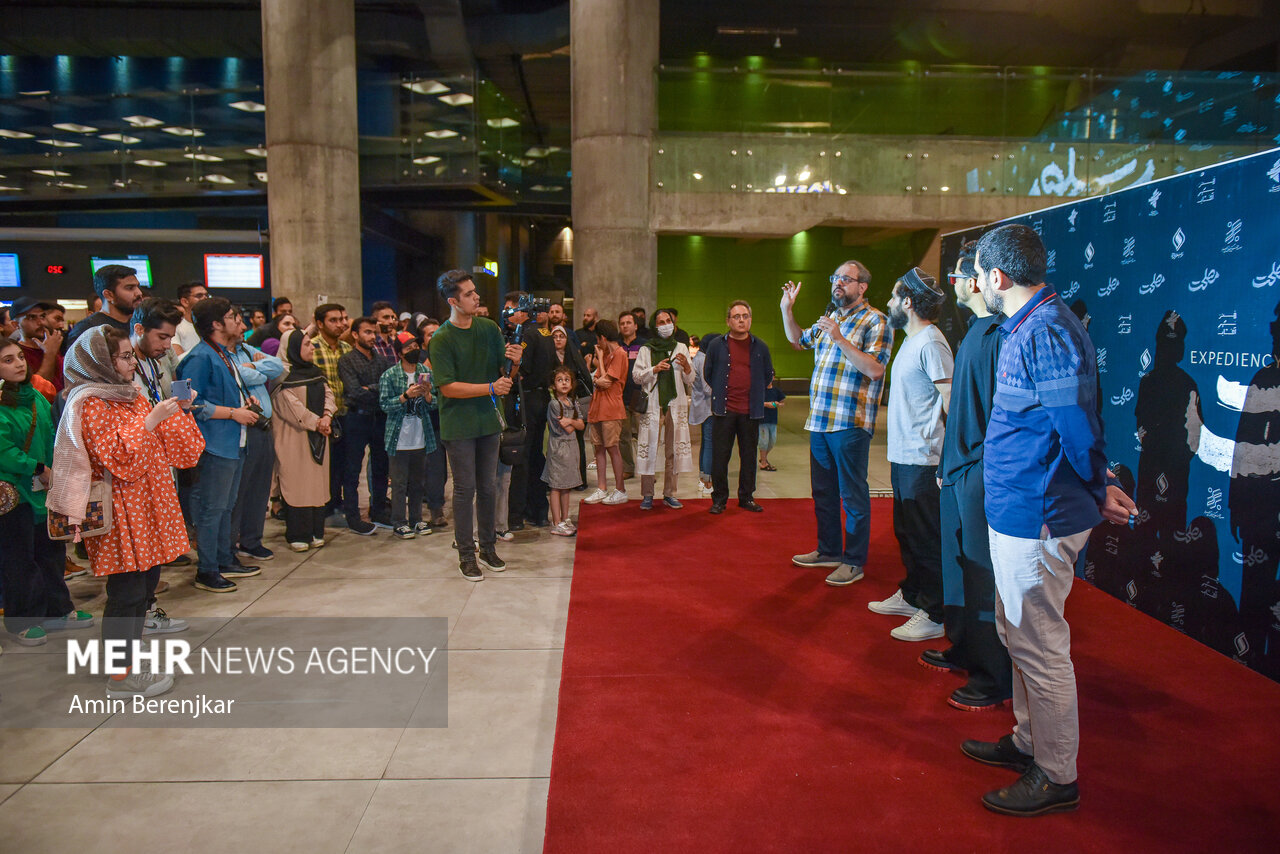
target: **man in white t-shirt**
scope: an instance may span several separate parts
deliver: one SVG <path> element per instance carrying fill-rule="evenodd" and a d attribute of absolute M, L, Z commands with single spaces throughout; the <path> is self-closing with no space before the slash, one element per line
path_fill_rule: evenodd
<path fill-rule="evenodd" d="M 177 292 L 178 304 L 183 314 L 183 319 L 177 326 L 174 340 L 181 352 L 176 354 L 179 360 L 183 359 L 188 354 L 200 343 L 201 339 L 192 321 L 192 308 L 196 303 L 205 299 L 209 296 L 208 290 L 202 282 L 192 281 L 179 286 Z"/>
<path fill-rule="evenodd" d="M 869 603 L 868 608 L 876 613 L 905 616 L 911 619 L 890 632 L 896 640 L 921 641 L 944 635 L 941 554 L 940 493 L 936 477 L 945 431 L 945 416 L 950 397 L 953 357 L 949 345 L 934 323 L 946 298 L 933 278 L 919 268 L 913 268 L 896 282 L 886 311 L 890 328 L 903 330 L 907 336 L 890 366 L 890 396 L 888 412 L 888 452 L 893 490 L 893 522 L 907 574 L 896 592 L 886 600 Z"/>

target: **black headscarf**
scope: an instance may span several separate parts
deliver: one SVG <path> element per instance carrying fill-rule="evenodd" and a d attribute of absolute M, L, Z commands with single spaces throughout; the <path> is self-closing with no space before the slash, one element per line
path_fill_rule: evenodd
<path fill-rule="evenodd" d="M 279 387 L 284 388 L 300 387 L 305 388 L 306 396 L 305 404 L 308 410 L 319 417 L 323 417 L 327 382 L 323 371 L 311 361 L 304 360 L 301 355 L 301 346 L 305 336 L 302 330 L 295 329 L 285 332 L 281 339 L 281 350 L 290 369 L 288 374 L 281 382 Z M 323 461 L 326 437 L 315 431 L 308 431 L 308 437 L 313 457 L 318 464 Z"/>

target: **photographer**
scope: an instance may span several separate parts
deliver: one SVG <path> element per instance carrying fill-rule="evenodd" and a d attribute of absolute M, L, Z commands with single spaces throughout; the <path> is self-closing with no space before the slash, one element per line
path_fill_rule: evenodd
<path fill-rule="evenodd" d="M 219 594 L 236 591 L 234 579 L 261 574 L 258 566 L 241 566 L 232 553 L 231 519 L 244 463 L 249 430 L 258 420 L 261 409 L 240 378 L 229 351 L 245 328 L 241 315 L 225 298 L 206 298 L 192 307 L 193 321 L 201 340 L 178 366 L 178 380 L 188 380 L 204 402 L 195 415 L 205 440 L 205 449 L 198 466 L 199 476 L 191 498 L 197 537 L 198 569 L 194 584 L 199 589 Z"/>
<path fill-rule="evenodd" d="M 508 342 L 518 344 L 524 352 L 520 367 L 521 395 L 509 398 L 506 409 L 510 423 L 522 423 L 525 429 L 525 451 L 520 462 L 512 470 L 508 509 L 508 530 L 521 530 L 526 521 L 538 527 L 547 527 L 549 508 L 547 485 L 540 479 L 545 463 L 543 442 L 547 426 L 547 413 L 551 372 L 557 363 L 554 346 L 551 340 L 534 318 L 540 312 L 548 310 L 548 303 L 518 291 L 508 294 L 503 312 L 504 329 Z M 517 404 L 521 411 L 513 417 L 512 410 Z"/>
<path fill-rule="evenodd" d="M 453 475 L 453 507 L 460 573 L 471 582 L 484 580 L 473 545 L 478 523 L 479 561 L 495 572 L 505 570 L 506 564 L 496 555 L 494 518 L 497 465 L 502 426 L 498 411 L 498 398 L 509 394 L 513 381 L 503 373 L 504 358 L 518 365 L 524 356 L 520 345 L 504 344 L 502 333 L 494 322 L 477 316 L 481 300 L 469 273 L 457 269 L 440 275 L 437 285 L 440 294 L 452 308 L 449 320 L 431 338 L 429 352 L 440 409 L 440 433 Z M 473 517 L 472 500 L 477 518 Z"/>

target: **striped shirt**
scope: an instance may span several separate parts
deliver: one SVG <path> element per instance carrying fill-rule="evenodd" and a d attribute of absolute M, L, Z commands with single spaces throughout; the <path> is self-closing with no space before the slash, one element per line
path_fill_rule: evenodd
<path fill-rule="evenodd" d="M 815 362 L 810 385 L 810 411 L 804 428 L 811 432 L 835 432 L 855 427 L 874 433 L 884 379 L 873 379 L 860 372 L 841 352 L 828 335 L 823 334 L 816 324 L 801 334 L 799 345 L 805 349 L 813 349 Z M 884 365 L 888 364 L 891 355 L 893 336 L 884 314 L 868 303 L 864 302 L 836 313 L 842 334 L 857 348 Z"/>
<path fill-rule="evenodd" d="M 323 336 L 318 335 L 313 339 L 314 349 L 314 354 L 313 358 L 315 365 L 322 370 L 335 399 L 336 414 L 340 415 L 345 414 L 346 410 L 343 392 L 343 386 L 338 366 L 339 359 L 354 348 L 345 341 L 338 340 L 336 348 L 330 348 Z"/>

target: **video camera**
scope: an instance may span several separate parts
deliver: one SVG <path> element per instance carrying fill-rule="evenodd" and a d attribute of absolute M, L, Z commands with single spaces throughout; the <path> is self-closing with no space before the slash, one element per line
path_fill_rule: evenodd
<path fill-rule="evenodd" d="M 520 344 L 522 340 L 522 326 L 511 328 L 509 322 L 510 318 L 517 312 L 524 312 L 531 320 L 536 319 L 538 314 L 549 311 L 551 300 L 543 298 L 538 298 L 528 294 L 524 294 L 520 297 L 516 306 L 504 307 L 501 312 L 501 327 L 508 343 Z"/>

